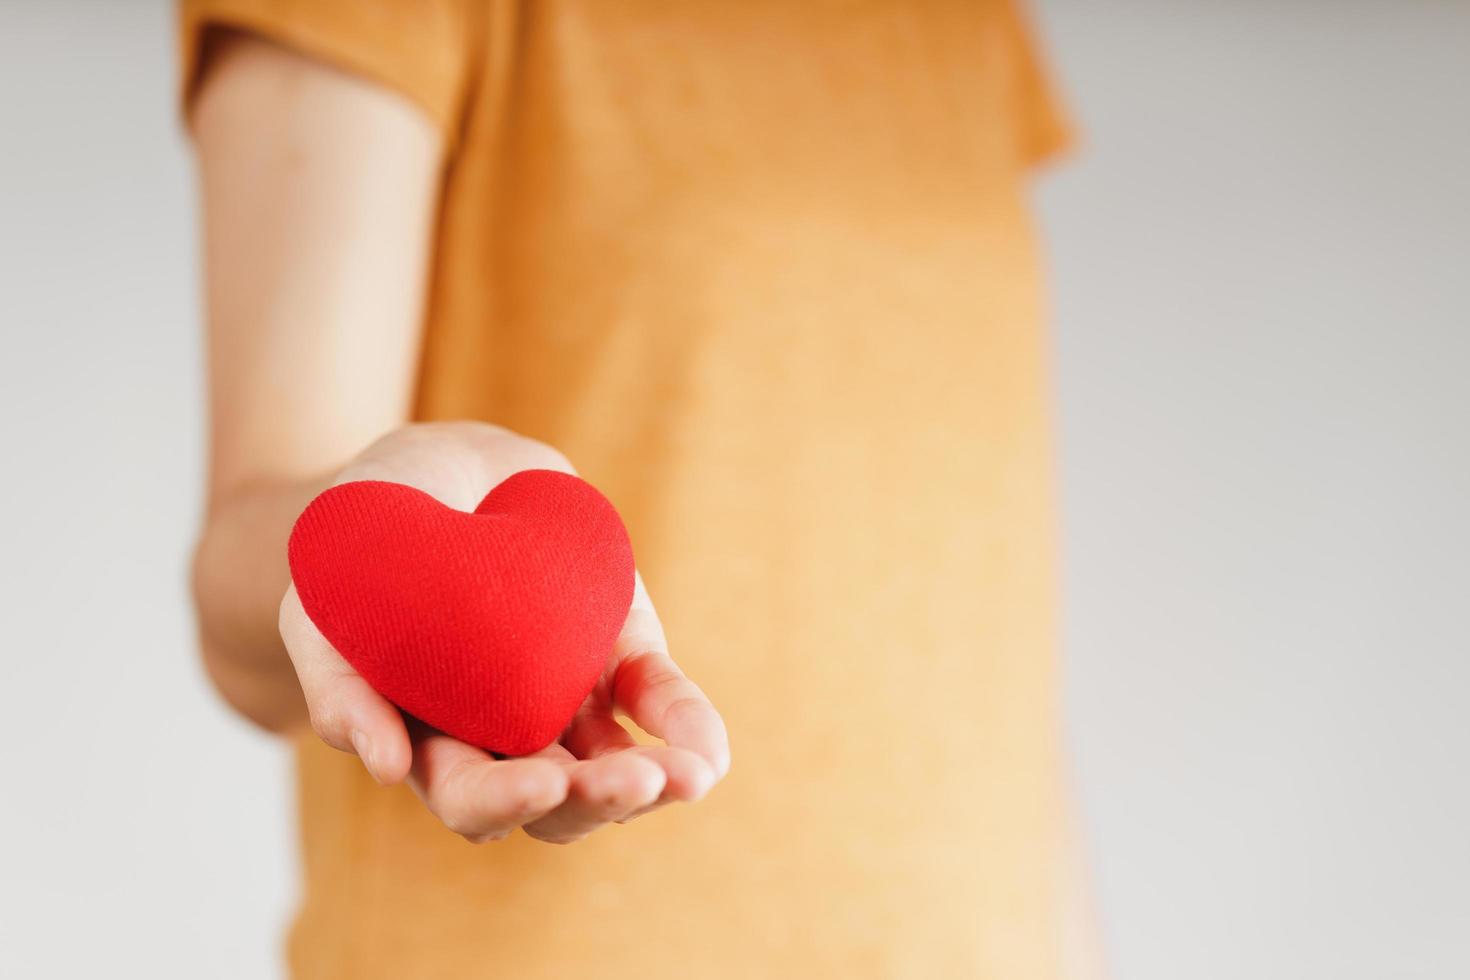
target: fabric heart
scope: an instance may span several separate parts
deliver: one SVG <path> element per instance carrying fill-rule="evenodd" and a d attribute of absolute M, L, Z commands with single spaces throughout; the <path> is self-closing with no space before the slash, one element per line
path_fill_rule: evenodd
<path fill-rule="evenodd" d="M 368 480 L 338 485 L 317 496 L 297 519 L 287 547 L 291 574 L 307 616 L 348 663 L 381 694 L 410 714 L 462 741 L 512 756 L 532 753 L 555 741 L 598 680 L 629 611 L 634 589 L 634 562 L 627 533 L 613 506 L 594 487 L 568 473 L 527 469 L 494 487 L 471 514 L 452 509 L 413 487 Z"/>

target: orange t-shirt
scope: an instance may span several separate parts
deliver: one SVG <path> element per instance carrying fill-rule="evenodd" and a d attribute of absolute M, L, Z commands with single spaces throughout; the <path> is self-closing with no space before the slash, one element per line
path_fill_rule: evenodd
<path fill-rule="evenodd" d="M 519 836 L 477 849 L 442 828 L 406 788 L 380 789 L 354 760 L 308 740 L 298 746 L 305 891 L 288 947 L 295 975 L 307 978 L 578 977 L 1060 977 L 1071 916 L 1053 648 L 1053 498 L 1037 248 L 1024 200 L 1027 167 L 1059 147 L 1063 130 L 1017 10 L 1003 0 L 568 2 L 185 0 L 181 25 L 187 81 L 208 22 L 254 31 L 404 93 L 440 126 L 448 144 L 418 403 L 419 417 L 490 419 L 560 447 L 620 508 L 679 661 L 726 715 L 736 760 L 728 779 L 697 807 L 673 807 L 562 849 Z"/>

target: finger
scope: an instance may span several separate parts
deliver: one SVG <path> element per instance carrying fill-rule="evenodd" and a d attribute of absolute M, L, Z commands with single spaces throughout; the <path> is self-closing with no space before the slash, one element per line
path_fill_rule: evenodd
<path fill-rule="evenodd" d="M 613 675 L 609 684 L 613 706 L 623 709 L 639 727 L 672 746 L 696 752 L 711 765 L 717 781 L 727 773 L 731 762 L 728 735 L 722 718 L 699 687 L 687 678 L 668 654 L 667 638 L 640 575 L 635 580 L 635 594 L 630 613 L 619 636 L 608 668 Z"/>
<path fill-rule="evenodd" d="M 430 811 L 449 829 L 475 843 L 501 839 L 523 825 L 540 818 L 565 801 L 570 780 L 565 766 L 549 758 L 533 757 L 500 761 L 492 758 L 488 753 L 436 731 L 418 740 L 410 784 Z"/>
<path fill-rule="evenodd" d="M 722 718 L 698 686 L 689 680 L 660 646 L 646 645 L 633 648 L 618 659 L 612 686 L 613 702 L 625 711 L 639 727 L 674 747 L 690 750 L 706 760 L 720 779 L 729 770 L 730 756 L 727 732 Z"/>
<path fill-rule="evenodd" d="M 587 706 L 579 711 L 561 738 L 561 743 L 577 759 L 591 759 L 617 751 L 629 749 L 636 746 L 635 740 L 613 715 L 608 705 Z"/>
<path fill-rule="evenodd" d="M 704 797 L 719 779 L 707 759 L 689 750 L 667 746 L 638 746 L 629 750 L 657 764 L 665 773 L 665 784 L 663 792 L 653 806 L 633 814 L 634 816 L 671 802 L 694 802 Z"/>
<path fill-rule="evenodd" d="M 664 770 L 666 785 L 657 805 L 675 801 L 690 802 L 703 798 L 718 780 L 714 767 L 699 754 L 687 749 L 668 746 L 639 745 L 606 707 L 596 706 L 581 710 L 563 735 L 561 744 L 576 758 L 585 760 L 599 758 L 615 752 L 635 752 L 656 763 Z"/>
<path fill-rule="evenodd" d="M 664 770 L 652 761 L 634 752 L 623 752 L 573 764 L 567 768 L 570 784 L 565 802 L 542 818 L 526 824 L 526 832 L 537 839 L 553 843 L 568 843 L 582 838 L 607 823 L 625 819 L 634 812 L 654 804 L 659 798 L 665 786 Z"/>
<path fill-rule="evenodd" d="M 553 742 L 527 758 L 545 758 L 559 763 L 568 764 L 578 760 L 559 742 Z"/>
<path fill-rule="evenodd" d="M 412 753 L 407 731 L 398 710 L 377 692 L 338 654 L 306 616 L 293 584 L 282 601 L 279 624 L 282 637 L 300 683 L 313 730 L 329 746 L 358 755 L 370 774 L 382 784 L 396 784 L 408 775 Z"/>
<path fill-rule="evenodd" d="M 718 780 L 712 765 L 698 754 L 686 749 L 667 746 L 639 746 L 624 727 L 608 711 L 590 709 L 579 714 L 563 735 L 562 744 L 578 759 L 595 759 L 617 752 L 631 752 L 641 755 L 660 766 L 665 775 L 665 789 L 653 805 L 632 814 L 636 816 L 670 802 L 694 802 L 704 797 Z"/>

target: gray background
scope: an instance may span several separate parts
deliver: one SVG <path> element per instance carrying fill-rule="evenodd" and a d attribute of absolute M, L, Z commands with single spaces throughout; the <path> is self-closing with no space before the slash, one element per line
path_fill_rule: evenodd
<path fill-rule="evenodd" d="M 1048 2 L 1038 12 L 1086 139 L 1083 154 L 1037 183 L 1055 287 L 1055 352 L 1063 500 L 1069 731 L 1107 945 L 1120 980 L 1470 977 L 1465 613 L 1470 339 L 1470 5 L 1447 2 Z M 166 3 L 0 2 L 0 460 L 0 581 L 7 651 L 0 661 L 0 976 L 273 976 L 294 882 L 288 770 L 281 749 L 217 707 L 192 657 L 183 568 L 197 513 L 200 439 L 196 268 L 189 161 L 172 112 L 172 16 Z"/>

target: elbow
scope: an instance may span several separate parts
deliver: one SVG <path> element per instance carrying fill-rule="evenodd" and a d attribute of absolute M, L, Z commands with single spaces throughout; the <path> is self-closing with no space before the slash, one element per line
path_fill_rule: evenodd
<path fill-rule="evenodd" d="M 257 670 L 241 667 L 238 661 L 209 640 L 200 632 L 199 643 L 202 664 L 209 683 L 225 706 L 255 727 L 272 734 L 290 735 L 300 727 L 299 721 L 306 713 L 294 675 L 274 681 Z"/>
<path fill-rule="evenodd" d="M 306 715 L 299 685 L 277 634 L 251 636 L 231 609 L 220 574 L 214 539 L 207 528 L 197 541 L 189 566 L 190 591 L 196 626 L 196 643 L 206 678 L 218 696 L 231 711 L 264 731 L 288 735 Z"/>

